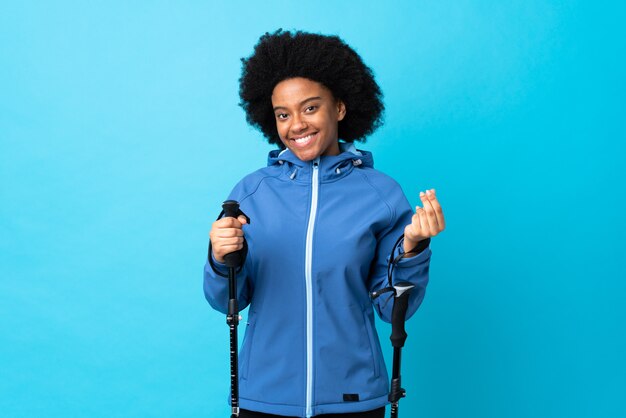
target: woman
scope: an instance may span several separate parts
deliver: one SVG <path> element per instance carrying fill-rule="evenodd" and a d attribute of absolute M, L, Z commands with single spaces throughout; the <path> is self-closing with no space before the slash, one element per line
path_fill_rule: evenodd
<path fill-rule="evenodd" d="M 353 141 L 363 140 L 380 125 L 384 108 L 379 87 L 357 53 L 337 37 L 281 30 L 261 37 L 251 57 L 244 59 L 240 88 L 241 103 L 250 124 L 261 130 L 268 141 L 281 148 L 269 153 L 268 167 L 253 172 L 237 184 L 228 199 L 236 200 L 252 221 L 249 225 L 244 218 L 222 218 L 213 224 L 210 235 L 214 265 L 223 270 L 224 255 L 242 248 L 245 235 L 249 253 L 238 281 L 238 300 L 241 310 L 250 304 L 246 331 L 240 355 L 240 417 L 297 416 L 383 417 L 388 391 L 388 379 L 374 322 L 374 308 L 382 319 L 389 322 L 393 303 L 383 296 L 372 301 L 369 293 L 387 287 L 387 262 L 393 250 L 405 253 L 395 268 L 394 279 L 410 281 L 417 287 L 411 294 L 407 318 L 415 312 L 424 297 L 430 258 L 429 240 L 444 229 L 444 217 L 433 189 L 419 193 L 423 206 L 413 211 L 397 182 L 373 168 L 372 153 L 355 149 Z M 227 313 L 228 283 L 206 264 L 204 278 L 206 300 L 216 309 Z M 395 250 L 393 245 L 403 233 L 404 237 Z"/>

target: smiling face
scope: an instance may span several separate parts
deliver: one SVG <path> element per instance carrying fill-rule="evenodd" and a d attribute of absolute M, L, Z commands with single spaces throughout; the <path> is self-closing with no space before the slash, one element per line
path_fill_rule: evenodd
<path fill-rule="evenodd" d="M 283 144 L 295 154 L 301 161 L 309 161 L 321 156 L 336 155 L 340 153 L 338 141 L 338 122 L 344 118 L 346 112 L 345 105 L 334 97 L 331 91 L 320 83 L 304 78 L 299 77 L 284 80 L 276 85 L 272 94 L 272 104 L 276 120 L 277 131 Z"/>

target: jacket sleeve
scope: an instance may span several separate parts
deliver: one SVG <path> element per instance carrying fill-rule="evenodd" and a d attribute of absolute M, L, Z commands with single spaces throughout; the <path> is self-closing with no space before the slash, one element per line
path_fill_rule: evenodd
<path fill-rule="evenodd" d="M 218 275 L 213 269 L 208 259 L 207 260 L 204 267 L 204 294 L 206 299 L 213 308 L 225 314 L 228 312 L 229 288 L 229 278 Z M 237 274 L 237 298 L 239 311 L 243 310 L 250 303 L 251 293 L 246 266 L 244 265 L 242 271 Z M 223 274 L 228 275 L 228 269 L 225 264 L 219 262 L 212 258 L 215 268 Z M 211 253 L 208 257 L 214 257 Z"/>
<path fill-rule="evenodd" d="M 377 291 L 389 286 L 387 275 L 387 268 L 390 257 L 394 255 L 403 254 L 403 240 L 399 241 L 398 246 L 394 249 L 394 244 L 403 233 L 405 226 L 411 222 L 412 212 L 406 197 L 402 194 L 391 208 L 392 217 L 388 227 L 381 232 L 377 242 L 376 257 L 374 261 L 369 280 L 369 292 Z M 407 320 L 417 311 L 424 297 L 429 278 L 429 267 L 431 255 L 430 245 L 411 258 L 402 258 L 395 267 L 393 274 L 393 283 L 404 281 L 412 283 L 415 287 L 411 292 L 406 316 Z M 393 307 L 393 294 L 389 292 L 381 295 L 372 301 L 382 321 L 391 322 L 391 315 Z"/>
<path fill-rule="evenodd" d="M 224 264 L 217 261 L 213 256 L 212 251 L 209 251 L 204 268 L 204 283 L 203 285 L 205 298 L 213 308 L 223 313 L 227 313 L 228 309 L 229 291 L 228 267 Z M 248 253 L 248 257 L 241 271 L 236 275 L 237 283 L 237 298 L 239 312 L 249 305 L 252 294 L 248 271 L 246 267 L 247 261 L 250 256 Z M 245 196 L 241 190 L 242 181 L 235 186 L 229 195 L 228 200 L 236 200 L 241 203 Z M 215 272 L 209 261 L 208 257 L 212 258 L 213 264 L 218 271 L 227 277 L 221 276 Z"/>

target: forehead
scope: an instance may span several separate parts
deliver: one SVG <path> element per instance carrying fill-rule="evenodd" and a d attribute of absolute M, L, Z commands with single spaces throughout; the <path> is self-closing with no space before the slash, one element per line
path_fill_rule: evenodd
<path fill-rule="evenodd" d="M 277 84 L 274 88 L 271 98 L 274 106 L 279 105 L 298 104 L 312 97 L 319 97 L 323 99 L 332 99 L 332 94 L 329 89 L 320 83 L 306 78 L 297 77 L 284 80 Z"/>

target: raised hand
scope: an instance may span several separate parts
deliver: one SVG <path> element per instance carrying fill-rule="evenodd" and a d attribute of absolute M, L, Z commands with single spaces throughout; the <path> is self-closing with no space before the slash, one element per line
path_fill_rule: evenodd
<path fill-rule="evenodd" d="M 419 241 L 436 236 L 445 229 L 445 221 L 443 212 L 441 206 L 436 197 L 435 193 L 435 189 L 430 189 L 425 192 L 420 192 L 420 197 L 423 207 L 417 206 L 411 223 L 405 227 L 404 236 L 404 251 L 407 253 L 416 247 Z M 415 254 L 408 254 L 409 257 Z"/>

